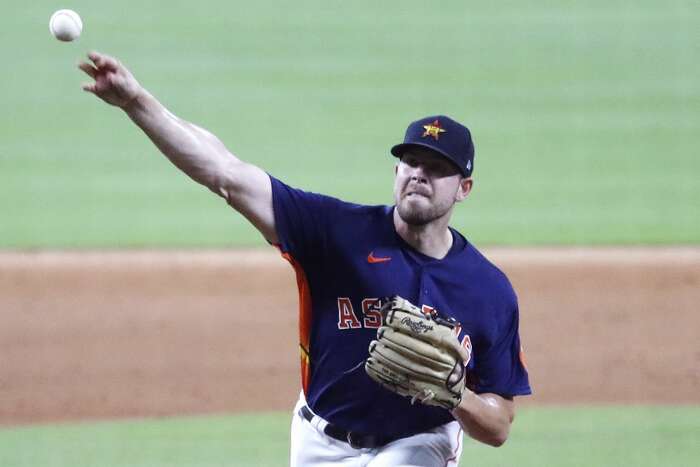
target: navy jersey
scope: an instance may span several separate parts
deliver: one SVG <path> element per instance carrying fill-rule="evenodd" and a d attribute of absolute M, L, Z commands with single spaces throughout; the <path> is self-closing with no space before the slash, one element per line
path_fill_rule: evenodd
<path fill-rule="evenodd" d="M 460 234 L 452 229 L 453 245 L 445 258 L 439 260 L 421 254 L 406 243 L 396 232 L 393 221 L 393 207 L 357 205 L 326 196 L 294 189 L 271 177 L 274 214 L 280 251 L 295 267 L 300 294 L 300 344 L 302 360 L 302 386 L 308 404 L 314 412 L 328 421 L 347 430 L 392 436 L 409 436 L 454 420 L 448 410 L 419 404 L 411 405 L 409 400 L 384 389 L 366 375 L 364 365 L 370 341 L 374 339 L 381 322 L 379 311 L 382 297 L 400 295 L 418 306 L 437 309 L 441 314 L 453 317 L 461 323 L 459 338 L 472 352 L 467 369 L 471 388 L 478 393 L 489 392 L 508 397 L 530 394 L 528 377 L 520 356 L 517 298 L 506 276 L 486 259 Z"/>

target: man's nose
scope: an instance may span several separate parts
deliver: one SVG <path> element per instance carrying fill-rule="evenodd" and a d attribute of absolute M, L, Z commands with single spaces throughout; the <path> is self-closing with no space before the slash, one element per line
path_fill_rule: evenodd
<path fill-rule="evenodd" d="M 423 183 L 427 181 L 426 172 L 425 168 L 423 164 L 417 164 L 410 167 L 410 171 L 409 173 L 410 179 Z"/>

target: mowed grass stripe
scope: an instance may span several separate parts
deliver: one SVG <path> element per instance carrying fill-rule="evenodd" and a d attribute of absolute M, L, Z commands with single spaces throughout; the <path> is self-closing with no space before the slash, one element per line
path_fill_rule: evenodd
<path fill-rule="evenodd" d="M 205 0 L 195 8 L 184 2 L 97 4 L 83 0 L 70 5 L 82 14 L 86 30 L 77 43 L 61 44 L 51 38 L 45 24 L 56 5 L 41 0 L 28 7 L 18 5 L 5 31 L 14 40 L 0 42 L 0 51 L 10 72 L 0 76 L 3 109 L 0 123 L 0 247 L 241 246 L 262 244 L 260 236 L 214 195 L 178 174 L 126 117 L 80 92 L 81 74 L 73 65 L 90 47 L 115 54 L 133 69 L 139 79 L 177 114 L 213 130 L 236 154 L 294 185 L 362 203 L 391 203 L 392 164 L 387 148 L 402 138 L 407 121 L 428 114 L 444 112 L 468 123 L 476 141 L 476 186 L 471 198 L 456 210 L 453 224 L 478 244 L 574 244 L 696 243 L 700 242 L 700 188 L 694 177 L 700 170 L 700 68 L 694 48 L 700 14 L 691 1 L 593 2 L 442 2 L 433 9 L 418 1 L 358 2 L 343 4 L 304 0 L 289 8 L 270 1 L 247 4 Z"/>
<path fill-rule="evenodd" d="M 7 427 L 0 429 L 0 464 L 15 467 L 51 466 L 55 467 L 120 466 L 138 467 L 143 466 L 199 467 L 228 466 L 281 466 L 288 462 L 290 414 L 284 413 L 267 413 L 230 416 L 201 417 L 71 424 L 49 426 Z M 597 466 L 679 467 L 693 465 L 700 455 L 700 447 L 697 442 L 700 431 L 700 407 L 616 407 L 532 407 L 520 409 L 509 440 L 503 447 L 496 449 L 466 440 L 461 465 L 488 467 L 515 465 L 526 467 L 553 465 L 560 467 Z"/>

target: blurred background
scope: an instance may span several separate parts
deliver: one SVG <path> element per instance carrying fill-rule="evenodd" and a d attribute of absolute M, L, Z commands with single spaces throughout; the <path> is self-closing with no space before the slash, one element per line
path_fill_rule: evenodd
<path fill-rule="evenodd" d="M 366 203 L 390 203 L 394 159 L 388 154 L 411 120 L 435 113 L 449 114 L 472 128 L 476 144 L 475 189 L 466 209 L 458 210 L 454 224 L 478 244 L 570 244 L 697 243 L 700 238 L 699 127 L 698 2 L 608 1 L 402 2 L 241 2 L 75 1 L 67 5 L 41 0 L 28 5 L 11 1 L 12 23 L 2 29 L 1 49 L 6 72 L 1 76 L 0 167 L 0 211 L 9 216 L 0 225 L 0 247 L 236 246 L 261 244 L 257 234 L 219 199 L 181 177 L 119 110 L 110 108 L 80 90 L 83 74 L 74 66 L 91 48 L 117 56 L 174 113 L 215 132 L 236 155 L 294 185 Z M 61 43 L 50 37 L 47 19 L 57 7 L 70 7 L 81 13 L 85 30 L 77 43 Z"/>
<path fill-rule="evenodd" d="M 297 307 L 292 269 L 258 250 L 267 247 L 260 235 L 218 197 L 181 175 L 121 111 L 80 90 L 85 77 L 76 65 L 90 49 L 117 56 L 173 113 L 212 131 L 238 156 L 292 185 L 362 203 L 390 205 L 394 158 L 388 153 L 411 121 L 432 114 L 447 114 L 471 127 L 476 147 L 474 192 L 455 213 L 453 225 L 501 262 L 520 295 L 522 332 L 529 347 L 536 399 L 523 409 L 508 445 L 498 450 L 467 444 L 462 465 L 558 465 L 693 465 L 700 456 L 700 355 L 694 335 L 700 277 L 700 12 L 698 1 L 528 1 L 469 2 L 367 1 L 122 1 L 8 2 L 9 15 L 0 33 L 0 222 L 0 350 L 0 465 L 285 465 L 288 445 L 288 407 L 298 386 L 286 387 L 284 395 L 241 412 L 236 398 L 255 398 L 256 388 L 235 386 L 244 345 L 231 344 L 225 328 L 239 324 L 226 308 L 241 300 L 234 285 L 244 276 L 262 278 L 241 291 L 248 303 L 273 311 L 280 305 L 267 295 L 272 283 L 288 310 Z M 293 357 L 265 371 L 280 386 L 296 376 L 294 312 L 279 320 L 281 345 Z M 84 23 L 83 35 L 73 43 L 60 43 L 48 33 L 48 18 L 60 7 L 78 11 Z M 227 356 L 228 365 L 174 359 L 175 348 Z M 193 382 L 173 374 L 179 365 L 211 384 L 182 395 L 177 388 Z M 135 403 L 122 413 L 112 391 L 117 385 Z M 88 375 L 85 355 L 93 355 L 92 366 L 106 360 L 101 373 Z M 71 380 L 88 380 L 85 391 L 67 395 Z M 183 396 L 167 408 L 157 401 L 163 392 Z M 592 360 L 587 350 L 594 335 L 606 338 L 594 344 L 602 353 Z M 111 359 L 115 352 L 129 354 L 128 366 Z M 189 318 L 178 322 L 170 311 L 177 306 Z M 235 414 L 191 417 L 198 412 Z"/>

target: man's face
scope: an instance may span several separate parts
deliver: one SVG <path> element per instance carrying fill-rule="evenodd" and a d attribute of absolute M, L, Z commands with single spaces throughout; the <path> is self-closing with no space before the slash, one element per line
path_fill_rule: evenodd
<path fill-rule="evenodd" d="M 406 151 L 397 165 L 394 187 L 394 196 L 399 216 L 408 224 L 415 225 L 423 225 L 449 214 L 455 202 L 460 201 L 468 194 L 471 182 L 466 183 L 457 167 L 443 156 L 439 155 L 428 149 L 414 148 Z"/>

